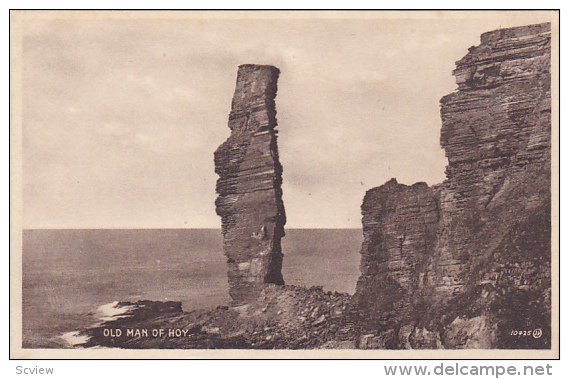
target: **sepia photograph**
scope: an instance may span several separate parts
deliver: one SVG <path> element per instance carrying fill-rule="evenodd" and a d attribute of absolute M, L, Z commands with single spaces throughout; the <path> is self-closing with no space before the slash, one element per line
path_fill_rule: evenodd
<path fill-rule="evenodd" d="M 559 357 L 559 11 L 191 11 L 11 10 L 10 15 L 10 354 L 11 358 L 220 358 L 421 358 L 550 359 Z"/>

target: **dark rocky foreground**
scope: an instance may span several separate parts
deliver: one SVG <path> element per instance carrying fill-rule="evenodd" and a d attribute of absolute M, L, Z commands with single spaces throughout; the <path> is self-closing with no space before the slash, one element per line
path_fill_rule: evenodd
<path fill-rule="evenodd" d="M 135 303 L 119 303 L 118 306 L 131 308 L 120 318 L 86 330 L 81 333 L 91 338 L 80 347 L 110 346 L 138 349 L 147 348 L 210 349 L 222 348 L 289 349 L 336 348 L 354 348 L 354 331 L 346 316 L 351 296 L 345 294 L 325 292 L 320 288 L 304 288 L 267 284 L 257 299 L 246 305 L 234 307 L 224 306 L 211 310 L 183 312 L 179 302 L 155 302 L 143 301 Z"/>
<path fill-rule="evenodd" d="M 362 246 L 361 276 L 354 296 L 283 285 L 280 269 L 282 258 L 280 239 L 284 234 L 285 219 L 280 187 L 282 169 L 277 157 L 274 101 L 278 69 L 268 66 L 240 66 L 230 119 L 231 137 L 216 151 L 215 160 L 219 176 L 217 211 L 222 218 L 225 254 L 228 258 L 228 273 L 233 304 L 212 310 L 183 312 L 179 303 L 138 302 L 121 304 L 132 307 L 122 317 L 80 332 L 92 338 L 81 346 L 109 346 L 131 348 L 248 348 L 271 349 L 355 348 L 372 349 L 461 349 L 468 348 L 549 349 L 551 344 L 551 172 L 550 25 L 542 24 L 483 33 L 480 45 L 469 49 L 469 53 L 457 63 L 455 74 L 459 89 L 441 100 L 441 144 L 449 161 L 446 181 L 433 187 L 421 182 L 407 187 L 394 179 L 367 192 L 362 206 L 364 242 Z"/>

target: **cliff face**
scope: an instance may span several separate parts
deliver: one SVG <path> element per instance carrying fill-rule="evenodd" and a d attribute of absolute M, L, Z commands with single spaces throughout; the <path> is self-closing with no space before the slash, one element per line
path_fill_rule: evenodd
<path fill-rule="evenodd" d="M 380 336 L 382 347 L 397 348 L 395 329 L 400 323 L 410 322 L 416 318 L 415 312 L 420 308 L 416 303 L 417 293 L 424 290 L 426 278 L 425 273 L 434 249 L 439 217 L 438 207 L 433 190 L 424 183 L 418 183 L 412 186 L 401 185 L 393 178 L 383 186 L 369 190 L 366 194 L 362 207 L 364 240 L 361 252 L 362 256 L 361 266 L 362 274 L 358 281 L 355 297 L 358 312 L 361 317 L 360 327 L 372 331 L 378 328 L 388 331 Z"/>
<path fill-rule="evenodd" d="M 216 208 L 217 214 L 221 216 L 224 242 L 224 251 L 227 257 L 230 294 L 234 305 L 246 304 L 256 298 L 266 283 L 284 284 L 281 272 L 282 260 L 281 239 L 284 235 L 284 225 L 286 221 L 281 189 L 282 171 L 277 148 L 276 113 L 274 99 L 276 95 L 279 70 L 273 66 L 241 65 L 238 70 L 236 86 L 228 125 L 231 130 L 231 136 L 215 151 L 215 168 L 218 175 Z"/>
<path fill-rule="evenodd" d="M 458 91 L 441 98 L 441 143 L 448 159 L 445 182 L 429 188 L 424 182 L 405 187 L 394 180 L 367 192 L 362 206 L 364 237 L 360 278 L 354 298 L 355 308 L 361 320 L 362 347 L 403 348 L 548 348 L 550 343 L 550 263 L 551 259 L 550 182 L 551 109 L 550 100 L 550 28 L 549 23 L 494 31 L 482 35 L 480 46 L 469 48 L 469 53 L 458 62 L 454 73 L 458 86 Z"/>

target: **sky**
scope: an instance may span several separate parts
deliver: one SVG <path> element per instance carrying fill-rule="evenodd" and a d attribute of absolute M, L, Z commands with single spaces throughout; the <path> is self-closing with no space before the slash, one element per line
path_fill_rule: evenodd
<path fill-rule="evenodd" d="M 221 222 L 215 212 L 215 181 L 213 152 L 230 134 L 227 123 L 238 65 L 247 63 L 276 65 L 281 71 L 276 102 L 279 134 L 278 147 L 283 168 L 283 196 L 289 228 L 361 228 L 360 207 L 365 191 L 395 177 L 402 184 L 424 181 L 431 185 L 444 181 L 444 169 L 447 162 L 439 143 L 440 130 L 439 99 L 457 88 L 452 73 L 456 62 L 478 43 L 480 34 L 494 29 L 548 21 L 548 16 L 522 12 L 513 17 L 511 13 L 447 14 L 437 18 L 437 13 L 403 14 L 393 12 L 337 15 L 312 13 L 198 14 L 188 12 L 88 13 L 40 13 L 20 16 L 22 121 L 23 219 L 24 228 L 218 228 Z"/>

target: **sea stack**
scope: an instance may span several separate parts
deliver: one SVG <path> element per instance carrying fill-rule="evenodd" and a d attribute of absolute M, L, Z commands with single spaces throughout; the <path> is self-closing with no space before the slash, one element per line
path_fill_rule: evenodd
<path fill-rule="evenodd" d="M 215 152 L 215 170 L 219 177 L 216 188 L 219 195 L 216 201 L 216 212 L 221 218 L 224 243 L 224 252 L 227 258 L 228 270 L 229 292 L 234 306 L 246 304 L 257 298 L 266 283 L 283 285 L 284 281 L 281 272 L 283 255 L 281 249 L 281 239 L 284 235 L 284 227 L 286 220 L 281 188 L 282 178 L 282 167 L 280 163 L 277 145 L 277 126 L 275 102 L 279 69 L 272 66 L 247 64 L 239 66 L 228 125 L 231 132 L 230 136 Z"/>
<path fill-rule="evenodd" d="M 362 206 L 364 238 L 361 271 L 354 300 L 359 313 L 363 348 L 447 348 L 483 348 L 548 349 L 551 345 L 551 104 L 551 36 L 549 23 L 497 30 L 482 34 L 480 45 L 470 48 L 468 54 L 456 63 L 454 74 L 458 86 L 457 90 L 441 99 L 441 145 L 448 159 L 445 182 L 431 187 L 422 182 L 407 187 L 394 180 L 368 191 Z M 532 329 L 533 337 L 521 338 L 511 331 Z"/>

